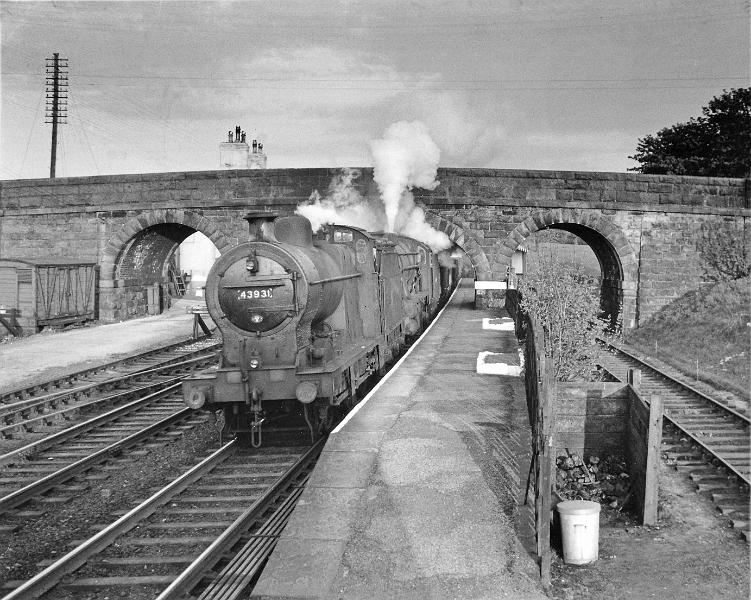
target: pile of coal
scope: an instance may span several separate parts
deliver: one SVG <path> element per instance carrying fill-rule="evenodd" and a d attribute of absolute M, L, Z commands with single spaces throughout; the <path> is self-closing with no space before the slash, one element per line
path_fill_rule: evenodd
<path fill-rule="evenodd" d="M 602 459 L 592 454 L 585 463 L 577 453 L 567 452 L 567 455 L 558 456 L 556 460 L 556 493 L 565 500 L 586 500 L 598 502 L 614 508 L 622 507 L 628 501 L 630 493 L 630 480 L 625 463 L 621 457 L 615 456 L 608 456 Z"/>

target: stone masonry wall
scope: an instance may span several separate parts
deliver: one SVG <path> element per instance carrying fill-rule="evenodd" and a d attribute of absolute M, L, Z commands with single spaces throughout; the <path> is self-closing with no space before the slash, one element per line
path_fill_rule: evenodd
<path fill-rule="evenodd" d="M 703 223 L 736 228 L 749 246 L 749 219 L 751 215 L 748 180 L 611 173 L 466 169 L 439 169 L 439 186 L 434 190 L 414 190 L 416 201 L 427 209 L 428 219 L 467 251 L 472 260 L 478 279 L 503 280 L 514 246 L 542 227 L 572 228 L 591 235 L 590 244 L 610 248 L 611 265 L 603 264 L 603 269 L 621 268 L 625 294 L 633 294 L 635 322 L 642 321 L 670 300 L 699 285 L 702 273 L 697 250 L 698 233 Z M 10 181 L 0 182 L 0 257 L 71 256 L 99 260 L 102 265 L 102 287 L 108 287 L 106 272 L 111 272 L 118 252 L 138 230 L 153 224 L 175 222 L 201 231 L 232 245 L 247 238 L 243 215 L 250 209 L 267 208 L 287 214 L 317 190 L 324 195 L 341 170 L 335 169 L 283 169 L 173 173 Z M 354 186 L 368 199 L 379 196 L 370 169 L 361 169 Z M 116 295 L 104 289 L 103 302 L 118 302 Z"/>

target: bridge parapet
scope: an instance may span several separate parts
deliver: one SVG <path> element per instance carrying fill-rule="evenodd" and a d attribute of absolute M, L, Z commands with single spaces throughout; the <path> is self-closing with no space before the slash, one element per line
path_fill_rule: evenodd
<path fill-rule="evenodd" d="M 721 213 L 751 209 L 748 180 L 740 179 L 621 173 L 441 168 L 438 172 L 439 186 L 432 190 L 415 190 L 416 200 L 430 206 L 451 205 L 493 206 L 516 205 L 543 207 L 576 207 L 681 212 L 701 212 L 716 210 Z M 71 212 L 163 208 L 206 206 L 228 206 L 295 205 L 308 199 L 313 190 L 325 191 L 341 169 L 318 168 L 311 169 L 227 170 L 60 178 L 56 179 L 8 180 L 0 182 L 0 214 L 33 214 L 42 211 Z M 376 197 L 378 192 L 373 180 L 372 168 L 359 168 L 361 175 L 353 183 L 367 197 Z"/>
<path fill-rule="evenodd" d="M 605 281 L 602 290 L 612 290 L 612 304 L 623 302 L 624 324 L 637 324 L 674 298 L 701 285 L 702 274 L 697 247 L 703 223 L 734 229 L 751 249 L 749 180 L 621 173 L 441 168 L 436 176 L 441 183 L 433 190 L 414 189 L 415 200 L 426 209 L 428 221 L 463 248 L 471 260 L 478 281 L 503 281 L 514 249 L 536 231 L 548 228 L 566 229 L 584 239 L 600 258 Z M 249 208 L 262 207 L 289 214 L 314 191 L 325 194 L 341 169 L 308 169 L 232 170 L 0 181 L 0 257 L 77 256 L 98 261 L 102 274 L 100 294 L 107 306 L 101 313 L 114 319 L 139 315 L 142 289 L 159 283 L 164 269 L 149 264 L 163 260 L 192 231 L 201 231 L 221 246 L 244 240 L 247 235 L 242 218 Z M 352 184 L 367 199 L 379 197 L 371 168 L 362 168 Z M 127 300 L 123 288 L 134 297 Z"/>

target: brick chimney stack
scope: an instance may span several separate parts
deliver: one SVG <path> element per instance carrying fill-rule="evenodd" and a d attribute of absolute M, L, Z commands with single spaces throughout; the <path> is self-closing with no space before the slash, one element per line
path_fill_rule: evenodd
<path fill-rule="evenodd" d="M 227 141 L 220 143 L 220 168 L 225 169 L 266 169 L 267 158 L 263 150 L 263 144 L 254 138 L 250 147 L 246 140 L 246 134 L 238 124 L 233 131 L 229 130 L 227 134 Z"/>

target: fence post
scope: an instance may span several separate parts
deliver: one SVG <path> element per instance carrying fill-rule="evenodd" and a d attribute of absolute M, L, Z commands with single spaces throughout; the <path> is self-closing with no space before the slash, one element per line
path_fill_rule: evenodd
<path fill-rule="evenodd" d="M 554 413 L 555 389 L 553 379 L 547 368 L 543 378 L 543 387 L 544 391 L 541 395 L 542 412 L 543 416 L 541 436 L 542 445 L 539 462 L 541 474 L 540 480 L 541 508 L 542 519 L 540 536 L 541 540 L 540 569 L 542 586 L 547 589 L 550 585 L 551 550 L 550 543 L 552 492 L 552 471 L 554 447 L 554 429 L 555 417 Z"/>
<path fill-rule="evenodd" d="M 653 525 L 657 523 L 659 482 L 660 450 L 662 436 L 663 404 L 661 396 L 653 395 L 650 399 L 648 436 L 647 441 L 647 454 L 645 480 L 644 512 L 643 521 L 644 525 Z"/>
<path fill-rule="evenodd" d="M 633 387 L 634 389 L 638 389 L 641 385 L 641 370 L 634 368 L 629 368 L 627 374 L 627 383 Z"/>

